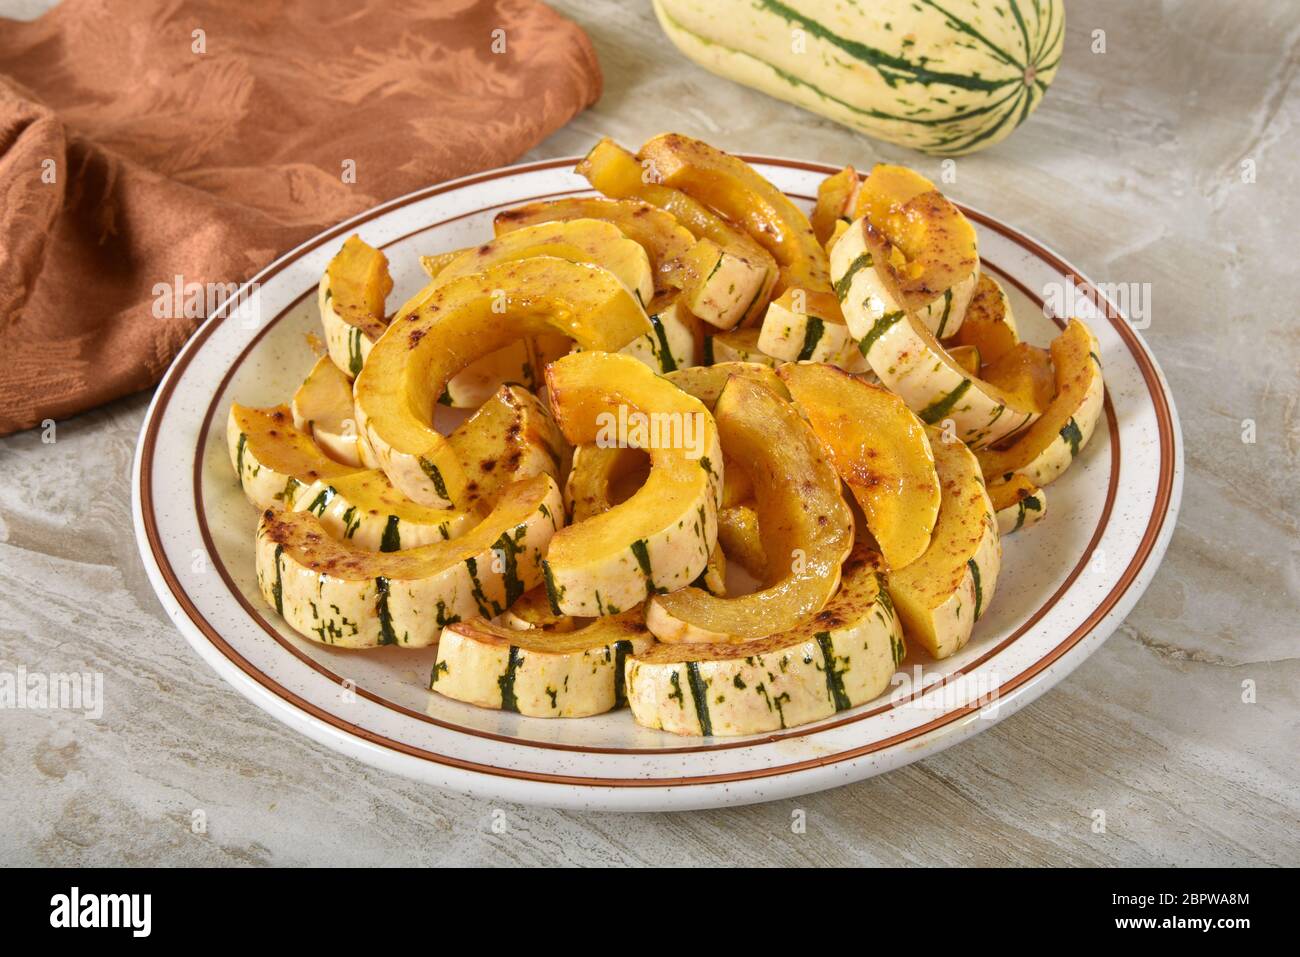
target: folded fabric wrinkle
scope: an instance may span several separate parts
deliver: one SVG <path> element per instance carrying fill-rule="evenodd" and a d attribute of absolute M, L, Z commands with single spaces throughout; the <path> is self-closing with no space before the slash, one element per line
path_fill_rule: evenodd
<path fill-rule="evenodd" d="M 33 22 L 0 22 L 0 435 L 68 416 L 157 383 L 176 352 L 213 307 L 277 256 L 328 226 L 386 200 L 437 182 L 510 163 L 598 99 L 603 81 L 594 49 L 582 29 L 536 0 L 406 0 L 265 0 L 253 7 L 210 0 L 67 0 Z"/>

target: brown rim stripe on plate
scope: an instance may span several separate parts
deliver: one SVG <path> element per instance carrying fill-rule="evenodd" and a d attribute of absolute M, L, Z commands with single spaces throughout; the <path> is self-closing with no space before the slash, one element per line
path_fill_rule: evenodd
<path fill-rule="evenodd" d="M 280 686 L 241 657 L 200 614 L 180 584 L 162 546 L 153 511 L 152 488 L 153 455 L 162 418 L 180 375 L 200 346 L 213 332 L 220 316 L 198 331 L 162 388 L 147 429 L 141 453 L 141 501 L 147 540 L 159 569 L 181 608 L 218 651 L 263 688 L 326 724 L 383 747 L 450 767 L 546 783 L 620 787 L 662 787 L 716 783 L 774 776 L 854 759 L 920 736 L 978 710 L 978 703 L 953 710 L 917 728 L 836 755 L 770 768 L 692 777 L 651 779 L 595 778 L 498 768 L 432 752 L 396 741 L 346 722 Z M 1054 649 L 998 689 L 999 697 L 1018 688 L 1057 660 L 1087 635 L 1123 596 L 1143 566 L 1162 530 L 1172 492 L 1174 472 L 1174 444 L 1171 412 L 1159 384 L 1159 376 L 1128 324 L 1092 285 L 1080 281 L 1079 288 L 1100 307 L 1129 350 L 1142 373 L 1156 413 L 1160 440 L 1161 465 L 1155 507 L 1134 557 L 1115 586 L 1087 619 Z M 299 256 L 385 213 L 438 194 L 504 176 L 572 165 L 577 159 L 561 159 L 523 165 L 454 181 L 394 200 L 328 232 L 300 247 Z M 1076 271 L 1034 241 L 974 211 L 966 210 L 967 215 L 1034 253 L 1065 276 L 1079 277 Z M 881 712 L 885 707 L 828 724 L 802 727 L 784 735 L 699 748 L 636 750 L 646 753 L 719 750 L 725 747 L 748 747 L 789 736 L 805 736 Z M 1112 442 L 1112 472 L 1104 518 L 1108 517 L 1118 481 L 1118 427 L 1107 395 L 1107 412 Z M 431 720 L 449 729 L 531 747 L 540 743 L 450 726 L 368 694 L 371 699 L 393 710 Z M 746 157 L 762 163 L 829 174 L 836 170 L 824 165 L 761 157 Z M 264 282 L 294 261 L 285 259 L 256 275 L 253 281 Z M 1047 605 L 989 655 L 997 653 L 1047 612 Z M 327 672 L 289 644 L 272 628 L 272 637 L 321 672 Z M 564 750 L 620 753 L 628 749 L 603 749 L 563 746 Z M 1082 563 L 1052 599 L 1057 600 L 1081 570 Z M 235 597 L 248 606 L 223 569 L 223 576 Z M 1104 520 L 1089 545 L 1089 552 L 1104 530 Z M 310 289 L 288 308 L 292 309 L 311 293 Z M 435 227 L 431 223 L 407 236 Z M 475 215 L 497 207 L 489 207 L 471 212 Z M 567 195 L 580 189 L 547 195 Z M 530 201 L 522 198 L 504 206 Z M 1021 287 L 1033 300 L 1039 298 Z"/>

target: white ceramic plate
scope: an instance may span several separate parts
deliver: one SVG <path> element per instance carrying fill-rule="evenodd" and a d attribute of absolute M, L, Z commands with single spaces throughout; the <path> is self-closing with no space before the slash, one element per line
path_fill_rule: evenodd
<path fill-rule="evenodd" d="M 1174 527 L 1181 487 L 1181 436 L 1166 382 L 1140 338 L 1111 305 L 1091 324 L 1101 344 L 1107 389 L 1104 418 L 1079 461 L 1049 489 L 1048 517 L 1039 526 L 1008 538 L 996 596 L 965 650 L 938 664 L 915 653 L 905 661 L 890 694 L 818 724 L 753 738 L 685 739 L 638 727 L 626 711 L 594 718 L 546 720 L 477 709 L 427 691 L 434 650 L 347 651 L 316 645 L 293 634 L 262 601 L 256 589 L 253 550 L 256 510 L 242 497 L 228 460 L 223 432 L 230 402 L 267 406 L 286 401 L 314 361 L 304 336 L 319 329 L 314 290 L 321 273 L 344 238 L 354 232 L 389 255 L 398 302 L 424 285 L 417 256 L 470 245 L 490 235 L 494 213 L 515 204 L 589 191 L 569 160 L 554 160 L 483 173 L 402 197 L 319 235 L 267 267 L 243 293 L 244 315 L 212 318 L 191 338 L 160 386 L 145 421 L 135 463 L 134 508 L 140 550 L 157 593 L 182 632 L 203 658 L 252 702 L 309 736 L 358 759 L 442 787 L 506 801 L 620 810 L 681 809 L 778 799 L 855 781 L 938 752 L 1017 710 L 1062 679 L 1115 630 L 1150 581 Z M 984 213 L 967 210 L 979 232 L 983 262 L 1006 286 L 1023 338 L 1046 346 L 1060 324 L 1044 316 L 1042 297 L 1069 282 L 1101 304 L 1096 289 L 1054 253 Z M 807 208 L 829 166 L 755 157 L 756 168 Z"/>

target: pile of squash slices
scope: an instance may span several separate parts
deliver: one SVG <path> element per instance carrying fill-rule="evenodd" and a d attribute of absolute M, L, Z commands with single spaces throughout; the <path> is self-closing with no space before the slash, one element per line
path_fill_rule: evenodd
<path fill-rule="evenodd" d="M 880 164 L 863 178 L 850 166 L 823 181 L 811 219 L 744 161 L 684 135 L 661 134 L 634 154 L 604 139 L 576 167 L 599 194 L 534 203 L 497 214 L 494 236 L 477 247 L 421 258 L 430 283 L 391 315 L 387 257 L 352 235 L 333 258 L 319 284 L 323 352 L 287 406 L 229 410 L 229 453 L 245 495 L 262 512 L 255 539 L 259 591 L 289 626 L 310 640 L 346 649 L 438 647 L 429 687 L 455 700 L 535 717 L 582 717 L 626 706 L 641 725 L 683 735 L 753 735 L 798 726 L 871 701 L 885 692 L 909 642 L 936 659 L 960 650 L 995 597 L 1003 536 L 1042 520 L 1045 491 L 1089 442 L 1103 407 L 1099 346 L 1083 323 L 1072 319 L 1047 350 L 1021 341 L 1003 289 L 981 268 L 975 231 L 960 210 L 918 173 Z"/>

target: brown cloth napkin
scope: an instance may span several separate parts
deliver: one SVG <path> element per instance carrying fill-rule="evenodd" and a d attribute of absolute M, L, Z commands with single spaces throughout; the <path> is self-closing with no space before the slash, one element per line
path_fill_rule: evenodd
<path fill-rule="evenodd" d="M 156 383 L 198 320 L 154 317 L 155 284 L 236 282 L 247 278 L 278 255 L 327 226 L 387 199 L 445 179 L 511 162 L 599 97 L 602 77 L 591 42 L 578 26 L 533 0 L 67 0 L 35 22 L 0 21 L 0 435 L 80 411 Z M 345 182 L 345 162 L 354 162 L 355 183 Z"/>

